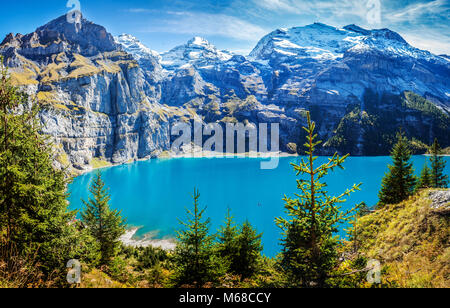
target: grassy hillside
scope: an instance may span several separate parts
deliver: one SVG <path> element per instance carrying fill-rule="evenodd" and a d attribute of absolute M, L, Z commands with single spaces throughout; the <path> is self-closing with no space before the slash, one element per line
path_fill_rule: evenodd
<path fill-rule="evenodd" d="M 367 257 L 379 260 L 384 266 L 383 280 L 402 287 L 424 288 L 439 287 L 450 288 L 450 248 L 449 244 L 450 234 L 450 206 L 449 197 L 450 191 L 441 194 L 441 202 L 438 210 L 436 201 L 432 201 L 430 196 L 437 193 L 432 190 L 425 190 L 408 200 L 397 205 L 388 206 L 373 213 L 363 217 L 357 222 L 357 242 L 361 253 Z"/>

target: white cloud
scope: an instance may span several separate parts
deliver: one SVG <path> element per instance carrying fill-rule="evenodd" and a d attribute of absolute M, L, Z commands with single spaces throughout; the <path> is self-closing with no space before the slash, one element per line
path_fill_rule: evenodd
<path fill-rule="evenodd" d="M 273 9 L 277 10 L 288 11 L 292 8 L 289 0 L 255 0 L 255 2 L 256 4 L 268 9 Z"/>
<path fill-rule="evenodd" d="M 318 16 L 327 16 L 328 18 L 339 17 L 347 15 L 353 15 L 365 18 L 367 14 L 368 10 L 364 1 L 358 0 L 346 0 L 334 1 L 326 0 L 310 1 L 288 0 L 252 0 L 255 4 L 263 8 L 277 11 L 285 13 L 302 14 L 312 14 Z"/>
<path fill-rule="evenodd" d="M 438 55 L 445 54 L 450 55 L 450 42 L 449 38 L 445 36 L 435 35 L 431 35 L 404 34 L 403 37 L 413 46 L 423 50 L 427 50 L 433 53 Z"/>
<path fill-rule="evenodd" d="M 149 13 L 154 12 L 154 10 L 142 8 L 132 8 L 125 10 L 126 12 L 135 13 Z"/>
<path fill-rule="evenodd" d="M 172 15 L 176 15 L 176 17 L 164 20 L 160 26 L 153 26 L 147 29 L 144 29 L 144 32 L 156 32 L 177 33 L 199 35 L 214 35 L 238 39 L 253 41 L 258 40 L 263 36 L 267 34 L 271 30 L 268 30 L 236 17 L 220 14 L 195 13 L 185 12 L 168 12 Z"/>
<path fill-rule="evenodd" d="M 426 14 L 440 14 L 444 12 L 449 10 L 448 4 L 447 0 L 436 0 L 426 3 L 419 3 L 413 4 L 402 9 L 394 12 L 387 13 L 386 17 L 389 21 L 393 22 L 418 21 L 418 17 L 422 16 Z"/>

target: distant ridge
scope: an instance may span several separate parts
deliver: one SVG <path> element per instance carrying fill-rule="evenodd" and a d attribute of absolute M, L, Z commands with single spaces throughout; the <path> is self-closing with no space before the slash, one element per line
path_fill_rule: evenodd
<path fill-rule="evenodd" d="M 68 23 L 66 16 L 62 16 L 26 35 L 8 35 L 0 46 L 0 51 L 10 69 L 12 81 L 22 87 L 46 107 L 39 116 L 44 125 L 43 133 L 52 136 L 62 165 L 67 164 L 77 172 L 88 170 L 92 167 L 126 163 L 131 161 L 170 154 L 172 137 L 169 130 L 174 123 L 200 121 L 224 126 L 228 123 L 280 123 L 280 151 L 302 154 L 301 128 L 304 124 L 306 111 L 310 111 L 323 144 L 317 151 L 322 155 L 338 153 L 357 155 L 388 155 L 396 132 L 401 127 L 409 138 L 415 153 L 424 153 L 427 145 L 437 137 L 444 148 L 450 146 L 450 64 L 448 56 L 438 56 L 410 45 L 399 34 L 388 29 L 369 30 L 353 25 L 338 28 L 320 23 L 287 29 L 278 29 L 263 37 L 248 56 L 234 54 L 228 51 L 218 49 L 204 38 L 196 37 L 160 55 L 132 35 L 123 34 L 115 38 L 103 27 L 95 24 L 82 17 L 79 24 Z"/>

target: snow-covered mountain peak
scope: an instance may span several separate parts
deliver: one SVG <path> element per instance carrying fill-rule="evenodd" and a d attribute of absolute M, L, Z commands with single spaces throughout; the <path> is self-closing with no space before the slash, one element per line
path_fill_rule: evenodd
<path fill-rule="evenodd" d="M 117 44 L 121 44 L 126 51 L 134 56 L 138 61 L 142 58 L 147 58 L 151 57 L 160 59 L 160 55 L 155 51 L 152 50 L 139 41 L 137 38 L 129 34 L 122 34 L 114 38 Z"/>
<path fill-rule="evenodd" d="M 220 51 L 212 44 L 205 39 L 200 37 L 195 37 L 186 43 L 186 44 L 178 46 L 168 52 L 162 54 L 162 62 L 163 67 L 169 70 L 172 70 L 189 65 L 208 65 L 217 62 L 226 61 L 232 58 L 232 53 L 225 51 Z"/>
<path fill-rule="evenodd" d="M 165 73 L 161 65 L 161 57 L 159 53 L 150 49 L 141 42 L 135 37 L 129 34 L 123 34 L 114 38 L 117 44 L 120 44 L 125 51 L 133 56 L 138 62 L 141 68 L 147 77 L 148 81 L 154 83 L 158 82 L 164 78 Z"/>
<path fill-rule="evenodd" d="M 250 53 L 250 57 L 259 60 L 268 60 L 274 56 L 278 57 L 314 58 L 333 59 L 342 56 L 346 49 L 351 47 L 356 43 L 345 39 L 349 37 L 354 38 L 362 35 L 355 32 L 350 32 L 343 29 L 339 29 L 319 23 L 317 23 L 303 27 L 296 27 L 289 29 L 279 29 L 265 36 L 258 44 L 254 50 Z"/>
<path fill-rule="evenodd" d="M 197 46 L 207 48 L 214 48 L 214 47 L 210 42 L 205 39 L 201 37 L 195 37 L 188 41 L 187 45 L 190 46 Z"/>
<path fill-rule="evenodd" d="M 312 59 L 318 61 L 324 61 L 337 60 L 343 57 L 346 52 L 362 52 L 375 51 L 395 56 L 421 58 L 428 61 L 437 61 L 442 62 L 443 58 L 432 55 L 430 52 L 420 50 L 409 45 L 399 34 L 388 29 L 367 30 L 356 25 L 349 25 L 341 29 L 330 26 L 320 23 L 287 29 L 279 29 L 267 35 L 259 42 L 254 50 L 250 53 L 250 57 L 256 60 L 272 60 L 283 61 L 287 59 L 296 60 Z"/>

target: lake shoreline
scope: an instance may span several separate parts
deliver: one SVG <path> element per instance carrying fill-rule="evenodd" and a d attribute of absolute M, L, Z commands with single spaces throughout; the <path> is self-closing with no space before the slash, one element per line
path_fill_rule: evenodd
<path fill-rule="evenodd" d="M 186 159 L 193 158 L 191 159 L 210 158 L 263 158 L 267 159 L 272 158 L 299 157 L 303 156 L 302 155 L 286 153 L 286 152 L 272 153 L 253 152 L 240 154 L 222 153 L 213 152 L 209 151 L 203 151 L 201 152 L 177 154 L 164 153 L 158 156 L 154 157 L 139 159 L 124 163 L 118 163 L 116 164 L 110 163 L 110 165 L 94 168 L 83 170 L 77 170 L 77 173 L 71 178 L 75 178 L 97 170 L 107 169 L 109 168 L 128 165 L 138 162 L 144 162 L 159 159 L 168 159 L 166 160 L 175 159 Z"/>
<path fill-rule="evenodd" d="M 135 227 L 131 227 L 125 231 L 125 234 L 120 237 L 119 240 L 125 246 L 137 248 L 144 248 L 149 247 L 160 248 L 164 250 L 169 251 L 174 250 L 176 246 L 176 242 L 175 239 L 168 238 L 166 239 L 158 239 L 154 238 L 154 233 L 151 232 L 146 234 L 140 238 L 136 236 L 137 232 L 142 228 Z"/>
<path fill-rule="evenodd" d="M 83 170 L 77 170 L 76 174 L 72 176 L 72 179 L 86 174 L 95 171 L 105 169 L 132 164 L 138 162 L 144 162 L 159 159 L 186 159 L 193 158 L 191 159 L 210 158 L 267 158 L 265 159 L 274 158 L 297 157 L 303 157 L 306 155 L 292 154 L 286 152 L 270 153 L 254 152 L 239 154 L 224 153 L 220 153 L 208 151 L 199 151 L 192 153 L 174 154 L 168 153 L 164 153 L 158 156 L 134 160 L 129 162 L 123 163 L 112 164 L 105 166 Z M 389 157 L 389 155 L 361 156 L 354 155 L 353 157 Z M 414 156 L 423 156 L 428 157 L 432 155 L 428 154 L 419 154 Z M 315 155 L 318 157 L 330 157 L 330 155 Z M 450 157 L 450 154 L 443 154 L 442 157 Z"/>

